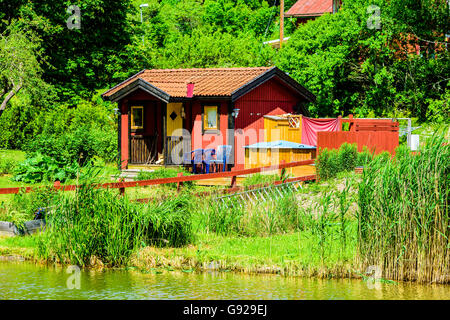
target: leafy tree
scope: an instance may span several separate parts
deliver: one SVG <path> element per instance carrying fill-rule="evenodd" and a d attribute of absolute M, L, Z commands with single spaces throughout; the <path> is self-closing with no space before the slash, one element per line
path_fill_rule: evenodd
<path fill-rule="evenodd" d="M 18 29 L 15 25 L 12 25 L 0 35 L 0 97 L 1 101 L 0 110 L 0 116 L 1 116 L 10 100 L 21 90 L 26 90 L 30 94 L 35 94 L 39 95 L 43 91 L 47 91 L 48 85 L 42 79 L 42 70 L 38 60 L 39 52 L 39 42 L 36 37 L 32 37 L 32 33 L 26 33 Z"/>
<path fill-rule="evenodd" d="M 24 24 L 24 28 L 30 28 L 41 38 L 44 55 L 48 57 L 46 64 L 41 65 L 44 72 L 43 79 L 56 87 L 59 97 L 74 104 L 80 101 L 79 97 L 90 97 L 95 89 L 111 84 L 114 70 L 110 63 L 116 61 L 115 57 L 130 43 L 130 22 L 127 17 L 133 10 L 130 0 L 100 0 L 96 1 L 80 0 L 76 1 L 58 0 L 41 0 L 39 1 L 15 1 L 8 4 L 7 19 L 20 18 Z M 81 19 L 80 29 L 69 29 L 66 24 L 72 13 L 68 8 L 71 4 L 79 7 Z"/>
<path fill-rule="evenodd" d="M 450 77 L 449 53 L 444 46 L 439 44 L 449 12 L 445 2 L 440 0 L 421 0 L 418 7 L 430 23 L 421 22 L 422 28 L 420 33 L 415 25 L 419 23 L 420 17 L 414 13 L 404 18 L 396 16 L 404 7 L 403 1 L 373 0 L 345 1 L 340 11 L 333 15 L 325 15 L 298 28 L 287 44 L 275 59 L 275 63 L 316 94 L 318 98 L 317 104 L 311 107 L 312 114 L 323 116 L 353 113 L 362 116 L 388 116 L 409 115 L 416 116 L 425 121 L 430 100 L 440 98 Z M 368 23 L 369 15 L 367 9 L 373 3 L 381 8 L 381 29 L 370 29 Z M 415 44 L 420 47 L 420 56 L 414 51 Z M 424 42 L 432 45 L 422 46 Z M 420 37 L 428 37 L 426 41 Z"/>

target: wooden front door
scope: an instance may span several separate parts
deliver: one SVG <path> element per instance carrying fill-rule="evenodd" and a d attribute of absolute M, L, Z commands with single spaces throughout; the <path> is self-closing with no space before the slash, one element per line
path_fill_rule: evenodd
<path fill-rule="evenodd" d="M 185 143 L 188 139 L 183 139 L 182 128 L 183 130 L 183 120 L 182 113 L 183 103 L 167 103 L 166 122 L 166 128 L 165 159 L 166 159 L 165 163 L 169 165 L 177 164 L 181 164 L 183 159 L 183 153 L 186 148 Z"/>
<path fill-rule="evenodd" d="M 129 162 L 132 164 L 153 164 L 157 159 L 157 152 L 158 130 L 156 124 L 156 103 L 145 101 L 138 101 L 136 102 L 130 103 L 129 122 L 130 126 L 129 137 Z"/>

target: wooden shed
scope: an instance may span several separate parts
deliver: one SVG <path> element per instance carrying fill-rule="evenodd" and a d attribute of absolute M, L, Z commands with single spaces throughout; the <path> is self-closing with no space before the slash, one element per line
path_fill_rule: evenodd
<path fill-rule="evenodd" d="M 268 142 L 281 140 L 301 143 L 302 131 L 302 127 L 301 123 L 302 119 L 302 115 L 295 115 L 287 114 L 285 115 L 268 115 L 264 116 L 264 124 L 265 136 L 264 141 Z"/>
<path fill-rule="evenodd" d="M 251 145 L 245 146 L 245 169 L 281 164 L 283 160 L 285 163 L 291 162 L 315 159 L 316 155 L 316 147 L 283 140 L 279 140 L 277 141 L 264 142 L 256 143 Z M 302 166 L 287 169 L 287 173 L 288 173 L 294 176 L 302 176 L 315 174 L 315 166 Z"/>

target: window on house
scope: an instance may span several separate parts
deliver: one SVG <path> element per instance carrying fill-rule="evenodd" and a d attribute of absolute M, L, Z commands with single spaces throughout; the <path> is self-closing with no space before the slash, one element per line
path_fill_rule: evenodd
<path fill-rule="evenodd" d="M 204 130 L 217 130 L 219 129 L 218 125 L 219 121 L 218 116 L 218 107 L 216 106 L 205 106 L 204 109 Z"/>
<path fill-rule="evenodd" d="M 131 129 L 143 129 L 143 123 L 144 119 L 143 114 L 143 106 L 132 106 L 131 109 Z"/>

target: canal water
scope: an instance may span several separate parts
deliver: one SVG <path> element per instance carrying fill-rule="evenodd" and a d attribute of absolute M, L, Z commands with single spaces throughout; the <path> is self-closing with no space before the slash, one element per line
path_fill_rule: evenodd
<path fill-rule="evenodd" d="M 269 299 L 323 299 L 335 299 L 339 300 L 356 299 L 450 299 L 450 285 L 420 285 L 408 283 L 389 284 L 385 283 L 370 283 L 359 280 L 324 280 L 273 275 L 249 275 L 226 272 L 206 272 L 200 273 L 176 271 L 170 271 L 143 273 L 138 271 L 122 270 L 109 270 L 97 271 L 93 270 L 81 271 L 64 267 L 48 267 L 26 262 L 12 262 L 0 261 L 0 299 L 172 299 L 254 299 L 258 300 Z"/>

